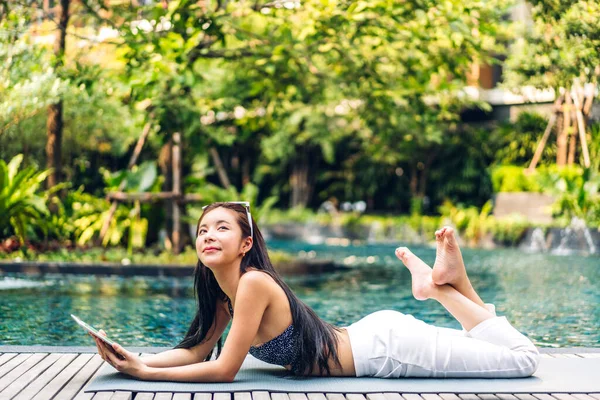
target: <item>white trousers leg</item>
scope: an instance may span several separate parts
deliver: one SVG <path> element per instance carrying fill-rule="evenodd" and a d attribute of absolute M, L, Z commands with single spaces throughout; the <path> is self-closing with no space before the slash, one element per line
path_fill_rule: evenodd
<path fill-rule="evenodd" d="M 525 336 L 512 327 L 506 318 L 496 316 L 482 322 L 469 331 L 438 327 L 428 324 L 409 315 L 390 310 L 383 310 L 371 314 L 346 328 L 349 334 L 357 376 L 371 376 L 385 378 L 412 377 L 431 377 L 438 378 L 461 377 L 479 377 L 502 378 L 531 376 L 537 369 L 539 362 L 539 352 L 533 343 Z M 485 305 L 495 316 L 495 307 L 489 303 Z"/>

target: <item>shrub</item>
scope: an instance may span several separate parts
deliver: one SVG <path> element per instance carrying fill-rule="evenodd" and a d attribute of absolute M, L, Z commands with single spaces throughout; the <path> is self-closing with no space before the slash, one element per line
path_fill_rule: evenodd
<path fill-rule="evenodd" d="M 4 160 L 0 160 L 0 232 L 1 238 L 6 238 L 14 234 L 19 238 L 20 242 L 24 243 L 27 235 L 49 214 L 47 202 L 50 192 L 46 191 L 39 192 L 40 186 L 49 175 L 51 170 L 39 171 L 32 166 L 19 170 L 24 155 L 20 154 L 11 159 L 8 165 Z"/>

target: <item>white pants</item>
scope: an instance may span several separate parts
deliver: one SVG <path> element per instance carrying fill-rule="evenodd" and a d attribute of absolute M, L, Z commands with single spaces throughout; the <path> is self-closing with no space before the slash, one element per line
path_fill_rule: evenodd
<path fill-rule="evenodd" d="M 497 378 L 526 377 L 531 376 L 537 369 L 540 357 L 537 348 L 528 338 L 512 327 L 505 317 L 496 317 L 494 305 L 487 302 L 486 307 L 495 317 L 482 322 L 469 331 L 433 326 L 406 314 L 390 310 L 383 310 L 370 314 L 346 328 L 349 334 L 357 376 L 370 376 L 384 378 L 413 377 L 432 377 L 439 378 L 462 377 Z"/>

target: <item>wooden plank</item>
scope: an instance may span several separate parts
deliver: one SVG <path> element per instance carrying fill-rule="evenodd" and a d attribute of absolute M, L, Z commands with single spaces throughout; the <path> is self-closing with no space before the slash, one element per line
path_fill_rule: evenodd
<path fill-rule="evenodd" d="M 69 382 L 57 393 L 56 398 L 59 399 L 71 399 L 75 397 L 78 399 L 91 399 L 94 395 L 87 397 L 85 396 L 90 393 L 85 394 L 80 391 L 89 380 L 99 371 L 101 366 L 104 362 L 99 354 L 95 354 L 89 362 L 85 364 Z"/>
<path fill-rule="evenodd" d="M 460 400 L 460 399 L 456 394 L 452 393 L 440 393 L 439 396 L 444 400 Z"/>
<path fill-rule="evenodd" d="M 101 391 L 103 392 L 96 392 L 92 399 L 95 400 L 110 400 L 114 393 L 115 392 L 109 391 L 111 392 L 105 391 Z"/>
<path fill-rule="evenodd" d="M 15 400 L 26 400 L 33 398 L 33 400 L 51 400 L 57 392 L 91 359 L 94 354 L 82 354 L 78 355 L 74 354 L 78 357 L 71 361 L 66 368 L 62 369 L 58 375 L 53 376 L 53 373 L 61 368 L 62 364 L 62 359 L 53 365 L 44 375 L 48 374 L 51 379 L 49 383 L 45 383 L 45 376 L 41 377 L 28 386 L 25 391 L 20 394 Z M 64 358 L 68 359 L 69 354 L 67 353 Z M 32 395 L 28 397 L 30 393 Z"/>
<path fill-rule="evenodd" d="M 407 393 L 403 393 L 402 396 L 404 398 L 407 400 L 423 400 L 421 396 L 419 394 Z"/>
<path fill-rule="evenodd" d="M 83 393 L 84 392 L 77 394 L 77 395 L 74 400 L 92 400 L 93 396 L 94 398 L 95 393 L 90 392 L 88 393 Z"/>
<path fill-rule="evenodd" d="M 589 393 L 587 394 L 593 397 L 597 400 L 600 400 L 600 393 Z"/>
<path fill-rule="evenodd" d="M 175 393 L 173 397 L 173 400 L 191 400 L 191 393 Z"/>
<path fill-rule="evenodd" d="M 518 398 L 511 394 L 496 394 L 497 397 L 502 400 L 518 400 L 516 399 Z"/>
<path fill-rule="evenodd" d="M 49 354 L 46 353 L 36 353 L 29 357 L 23 362 L 9 372 L 4 375 L 0 380 L 0 392 L 1 392 L 14 381 L 42 360 Z"/>
<path fill-rule="evenodd" d="M 122 391 L 116 391 L 110 399 L 111 400 L 133 400 L 133 394 L 132 392 Z"/>
<path fill-rule="evenodd" d="M 61 355 L 55 353 L 49 355 L 38 362 L 38 363 L 12 382 L 3 390 L 0 393 L 1 398 L 11 399 L 21 392 L 24 388 L 41 375 L 61 357 Z"/>
<path fill-rule="evenodd" d="M 421 394 L 422 397 L 426 400 L 442 400 L 442 399 L 439 395 L 435 394 L 428 393 L 426 394 Z"/>
<path fill-rule="evenodd" d="M 551 393 L 551 397 L 552 396 L 560 400 L 577 400 L 575 397 L 569 394 L 561 393 Z"/>
<path fill-rule="evenodd" d="M 252 396 L 251 392 L 235 392 L 234 395 L 234 400 L 252 400 Z"/>
<path fill-rule="evenodd" d="M 553 397 L 545 393 L 532 393 L 532 395 L 540 400 L 555 400 Z"/>
<path fill-rule="evenodd" d="M 172 400 L 173 394 L 174 393 L 161 392 L 155 394 L 154 400 Z"/>
<path fill-rule="evenodd" d="M 337 393 L 326 393 L 326 398 L 329 400 L 346 400 L 346 399 L 343 394 Z M 272 399 L 275 400 L 274 393 L 272 395 Z M 279 400 L 287 400 L 285 399 L 276 399 Z M 290 398 L 286 399 L 289 400 L 289 399 Z"/>
<path fill-rule="evenodd" d="M 477 394 L 478 397 L 482 400 L 499 400 L 499 399 L 496 395 L 492 394 Z"/>
<path fill-rule="evenodd" d="M 289 393 L 288 395 L 290 399 L 291 400 L 308 400 L 308 397 L 303 393 Z M 360 400 L 365 400 L 364 398 Z M 593 398 L 592 400 L 594 400 Z"/>
<path fill-rule="evenodd" d="M 10 360 L 18 355 L 18 353 L 5 353 L 0 356 L 0 366 L 1 366 Z"/>
<path fill-rule="evenodd" d="M 575 394 L 575 393 L 571 395 L 573 396 L 579 400 L 595 400 L 592 396 L 585 394 Z"/>
<path fill-rule="evenodd" d="M 365 396 L 362 394 L 358 394 L 348 393 L 350 394 L 346 394 L 346 399 L 349 400 L 366 400 Z M 389 400 L 401 400 L 401 398 L 399 399 L 389 399 L 386 393 L 385 395 L 386 399 Z"/>
<path fill-rule="evenodd" d="M 403 400 L 403 397 L 398 393 L 384 393 L 386 400 Z"/>
<path fill-rule="evenodd" d="M 289 397 L 287 393 L 271 393 L 271 399 L 274 400 L 289 400 Z"/>
<path fill-rule="evenodd" d="M 150 392 L 139 392 L 141 393 L 137 393 L 134 399 L 137 400 L 153 400 L 154 398 L 154 393 Z"/>
<path fill-rule="evenodd" d="M 32 354 L 18 354 L 18 355 L 7 362 L 1 367 L 0 368 L 0 377 L 2 377 L 14 369 L 23 362 L 32 356 Z"/>
<path fill-rule="evenodd" d="M 219 393 L 214 393 L 213 396 L 213 400 L 231 400 L 231 393 L 225 393 L 221 392 Z"/>
<path fill-rule="evenodd" d="M 212 400 L 212 394 L 210 393 L 195 393 L 194 398 L 194 400 Z M 267 394 L 268 396 L 268 393 Z"/>
<path fill-rule="evenodd" d="M 56 353 L 54 354 L 60 358 L 55 362 L 45 371 L 16 396 L 14 400 L 30 400 L 46 386 L 77 357 L 77 353 L 70 353 L 60 354 Z M 44 393 L 48 392 L 44 389 Z"/>
<path fill-rule="evenodd" d="M 516 397 L 521 400 L 536 400 L 536 398 L 530 394 L 515 394 Z"/>
<path fill-rule="evenodd" d="M 307 396 L 309 400 L 326 400 L 326 398 L 325 394 L 321 393 L 307 393 Z"/>
<path fill-rule="evenodd" d="M 476 394 L 468 393 L 466 394 L 458 394 L 459 397 L 463 400 L 480 400 L 478 396 Z"/>

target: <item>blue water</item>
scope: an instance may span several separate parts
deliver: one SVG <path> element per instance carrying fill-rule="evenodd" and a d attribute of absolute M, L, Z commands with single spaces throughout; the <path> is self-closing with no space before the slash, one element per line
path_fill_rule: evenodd
<path fill-rule="evenodd" d="M 124 346 L 173 346 L 183 337 L 194 314 L 192 279 L 140 277 L 136 278 L 50 275 L 34 278 L 16 275 L 0 277 L 0 345 L 92 345 L 91 339 L 68 317 L 71 313 L 96 326 L 104 329 Z M 463 254 L 471 282 L 483 300 L 496 304 L 497 315 L 505 315 L 511 323 L 540 347 L 600 347 L 600 257 L 556 256 L 544 254 L 529 254 L 513 249 L 488 251 L 466 249 Z M 285 280 L 302 300 L 315 310 L 321 318 L 338 326 L 345 326 L 372 312 L 382 309 L 398 310 L 439 326 L 461 329 L 460 325 L 436 300 L 418 301 L 412 298 L 410 272 L 392 256 L 395 246 L 385 245 L 324 246 L 293 242 L 269 241 L 270 248 L 286 251 L 298 256 L 313 259 L 333 259 L 346 266 L 346 270 L 302 276 L 283 276 Z M 414 253 L 432 266 L 435 256 L 435 249 L 415 246 Z"/>

